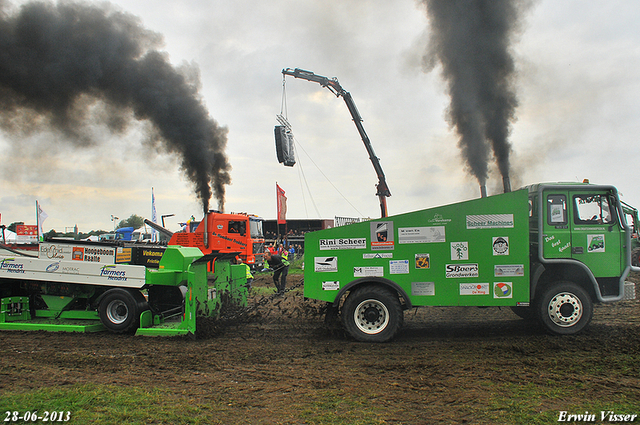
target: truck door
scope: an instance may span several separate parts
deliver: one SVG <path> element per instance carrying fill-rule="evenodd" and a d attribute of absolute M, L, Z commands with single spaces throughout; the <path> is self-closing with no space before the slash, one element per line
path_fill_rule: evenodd
<path fill-rule="evenodd" d="M 565 190 L 544 192 L 545 199 L 544 204 L 545 206 L 543 228 L 544 229 L 542 241 L 543 245 L 543 255 L 545 259 L 571 258 L 571 233 L 569 227 L 569 210 L 568 195 Z"/>
<path fill-rule="evenodd" d="M 605 191 L 570 191 L 571 207 L 573 212 L 570 222 L 571 232 L 572 258 L 582 262 L 590 268 L 596 278 L 620 276 L 622 269 L 622 243 L 624 239 L 615 206 L 615 199 Z"/>

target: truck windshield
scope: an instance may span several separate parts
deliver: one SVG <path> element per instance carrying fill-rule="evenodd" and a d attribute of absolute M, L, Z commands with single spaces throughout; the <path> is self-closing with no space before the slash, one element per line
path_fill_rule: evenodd
<path fill-rule="evenodd" d="M 250 232 L 251 238 L 256 239 L 262 239 L 263 237 L 262 220 L 250 218 Z"/>

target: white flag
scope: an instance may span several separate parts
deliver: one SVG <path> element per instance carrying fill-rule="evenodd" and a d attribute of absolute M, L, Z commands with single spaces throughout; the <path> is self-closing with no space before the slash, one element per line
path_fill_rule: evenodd
<path fill-rule="evenodd" d="M 39 240 L 42 240 L 43 234 L 44 236 L 43 227 L 43 223 L 48 217 L 48 215 L 42 209 L 37 201 L 36 202 L 37 210 L 38 232 Z"/>

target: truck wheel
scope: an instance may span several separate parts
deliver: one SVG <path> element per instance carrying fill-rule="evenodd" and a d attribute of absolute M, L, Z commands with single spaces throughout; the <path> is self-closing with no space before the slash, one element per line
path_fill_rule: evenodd
<path fill-rule="evenodd" d="M 593 313 L 593 305 L 590 297 L 586 291 L 581 287 L 571 282 L 561 281 L 552 285 L 545 290 L 536 304 L 536 309 L 542 323 L 550 333 L 561 335 L 569 335 L 578 333 L 588 326 L 591 320 Z"/>
<path fill-rule="evenodd" d="M 638 248 L 633 249 L 631 256 L 632 256 L 632 265 L 638 267 L 640 266 L 640 247 Z"/>
<path fill-rule="evenodd" d="M 403 321 L 403 313 L 397 296 L 388 290 L 377 286 L 358 288 L 350 294 L 345 301 L 342 313 L 343 324 L 348 333 L 356 340 L 366 342 L 385 342 L 391 340 L 396 334 L 402 325 Z"/>
<path fill-rule="evenodd" d="M 99 314 L 102 324 L 110 331 L 116 333 L 123 333 L 136 330 L 139 326 L 139 317 L 141 312 L 144 308 L 144 296 L 137 297 L 129 291 L 124 289 L 116 288 L 106 292 L 102 298 L 99 305 Z"/>

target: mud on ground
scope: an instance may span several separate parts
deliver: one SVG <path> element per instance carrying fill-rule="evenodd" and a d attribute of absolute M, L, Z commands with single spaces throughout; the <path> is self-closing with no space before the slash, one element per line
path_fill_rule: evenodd
<path fill-rule="evenodd" d="M 106 333 L 82 334 L 35 332 L 1 332 L 0 337 L 0 393 L 48 387 L 90 383 L 166 388 L 204 405 L 227 406 L 219 412 L 220 423 L 309 423 L 301 413 L 315 402 L 331 397 L 336 399 L 335 415 L 340 415 L 362 403 L 375 406 L 379 423 L 490 423 L 487 413 L 504 394 L 496 393 L 531 385 L 553 389 L 554 382 L 575 383 L 583 388 L 580 396 L 587 400 L 609 400 L 613 403 L 621 397 L 640 397 L 640 300 L 596 306 L 592 324 L 584 334 L 567 337 L 551 337 L 538 327 L 519 318 L 508 309 L 463 307 L 418 309 L 405 312 L 405 327 L 394 341 L 384 344 L 355 343 L 339 330 L 328 330 L 324 327 L 320 304 L 304 300 L 300 292 L 293 291 L 244 315 L 204 329 L 200 339 L 139 337 Z M 551 397 L 537 402 L 538 411 L 560 411 L 582 400 Z M 633 368 L 606 361 L 613 353 L 622 352 L 636 359 Z M 602 373 L 585 378 L 580 372 L 580 364 L 602 364 Z M 265 286 L 268 276 L 256 280 L 255 286 Z M 262 297 L 252 297 L 251 303 L 261 302 Z"/>

